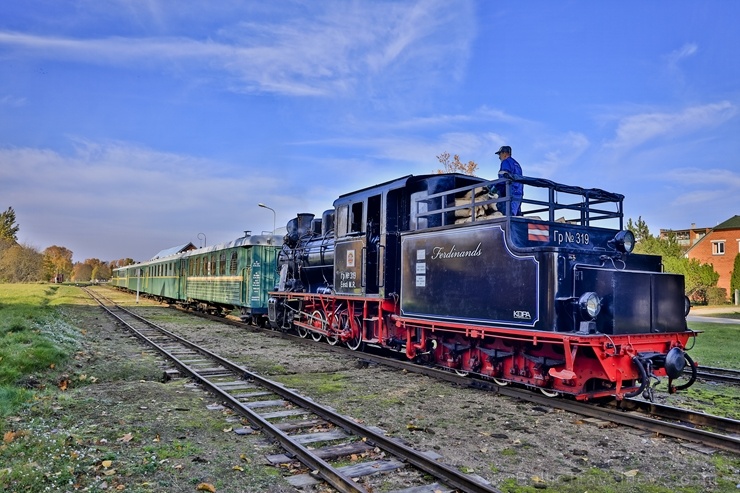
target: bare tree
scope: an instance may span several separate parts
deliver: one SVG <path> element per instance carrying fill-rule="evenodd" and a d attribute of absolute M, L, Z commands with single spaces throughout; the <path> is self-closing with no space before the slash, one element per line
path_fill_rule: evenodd
<path fill-rule="evenodd" d="M 469 161 L 468 163 L 461 163 L 459 155 L 454 155 L 452 158 L 448 152 L 443 152 L 440 156 L 436 156 L 441 165 L 442 163 L 442 168 L 437 170 L 437 174 L 450 173 L 460 173 L 472 176 L 474 177 L 479 165 L 473 161 Z"/>

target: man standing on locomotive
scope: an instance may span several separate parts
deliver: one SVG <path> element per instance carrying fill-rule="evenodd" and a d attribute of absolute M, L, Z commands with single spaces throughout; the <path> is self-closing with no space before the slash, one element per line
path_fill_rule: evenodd
<path fill-rule="evenodd" d="M 504 178 L 506 173 L 513 175 L 522 175 L 522 170 L 520 165 L 511 155 L 512 150 L 510 146 L 501 146 L 496 153 L 501 161 L 501 165 L 498 174 L 498 178 Z M 521 213 L 520 208 L 523 195 L 523 183 L 512 182 L 510 186 L 512 196 L 510 204 L 512 216 L 517 216 Z M 495 190 L 499 197 L 505 197 L 506 193 L 506 183 L 500 183 L 495 186 Z"/>

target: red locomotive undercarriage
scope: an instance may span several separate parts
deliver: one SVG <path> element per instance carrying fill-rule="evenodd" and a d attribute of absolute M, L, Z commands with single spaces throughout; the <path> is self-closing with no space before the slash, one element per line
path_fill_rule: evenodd
<path fill-rule="evenodd" d="M 685 350 L 689 338 L 696 334 L 689 332 L 621 335 L 562 333 L 463 324 L 404 317 L 398 314 L 398 305 L 393 301 L 370 298 L 331 296 L 307 293 L 275 292 L 271 295 L 283 299 L 291 313 L 287 321 L 302 337 L 325 338 L 332 345 L 342 342 L 355 351 L 367 343 L 405 353 L 408 359 L 453 370 L 461 374 L 472 374 L 504 385 L 510 382 L 540 389 L 547 395 L 568 394 L 579 400 L 615 396 L 619 399 L 638 394 L 649 387 L 649 378 L 666 376 L 666 370 L 659 365 L 645 369 L 645 361 L 652 355 L 667 355 L 672 349 Z M 676 391 L 669 379 L 669 391 Z"/>

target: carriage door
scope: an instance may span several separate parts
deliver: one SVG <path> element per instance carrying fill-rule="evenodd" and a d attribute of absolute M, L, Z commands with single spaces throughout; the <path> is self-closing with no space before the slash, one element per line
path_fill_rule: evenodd
<path fill-rule="evenodd" d="M 187 258 L 181 258 L 178 273 L 178 284 L 179 282 L 177 297 L 179 299 L 186 299 L 186 286 L 188 274 L 189 262 Z"/>
<path fill-rule="evenodd" d="M 379 293 L 380 281 L 382 278 L 380 270 L 382 265 L 381 244 L 380 240 L 381 236 L 381 195 L 376 195 L 368 198 L 367 205 L 366 225 L 365 229 L 366 239 L 366 245 L 364 255 L 365 262 L 364 271 L 364 281 L 366 294 L 370 295 Z"/>

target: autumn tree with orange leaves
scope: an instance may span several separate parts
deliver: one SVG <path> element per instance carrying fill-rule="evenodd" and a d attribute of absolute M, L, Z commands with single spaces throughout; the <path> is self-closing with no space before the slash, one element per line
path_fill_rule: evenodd
<path fill-rule="evenodd" d="M 70 278 L 73 268 L 72 258 L 74 253 L 67 248 L 54 245 L 47 248 L 43 251 L 43 262 L 44 276 L 46 280 L 52 280 L 56 282 L 60 282 Z"/>

